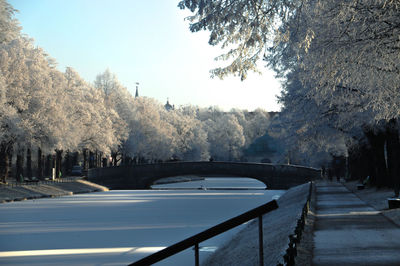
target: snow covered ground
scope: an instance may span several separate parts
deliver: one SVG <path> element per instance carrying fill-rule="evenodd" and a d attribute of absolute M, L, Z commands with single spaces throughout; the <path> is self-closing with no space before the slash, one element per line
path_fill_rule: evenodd
<path fill-rule="evenodd" d="M 356 181 L 349 182 L 343 183 L 347 188 L 358 196 L 362 200 L 379 211 L 385 216 L 391 220 L 395 223 L 400 226 L 400 209 L 388 209 L 388 204 L 387 199 L 393 197 L 394 193 L 393 189 L 384 188 L 378 189 L 374 187 L 367 187 L 362 190 L 357 190 L 356 185 L 360 183 Z"/>
<path fill-rule="evenodd" d="M 288 236 L 293 233 L 301 213 L 303 207 L 307 199 L 309 188 L 309 184 L 305 184 L 290 189 L 278 199 L 279 208 L 263 216 L 264 244 L 264 265 L 276 265 L 283 262 L 283 256 L 288 246 L 289 240 Z M 203 265 L 218 266 L 225 265 L 229 266 L 238 265 L 258 265 L 258 221 L 254 221 L 250 223 L 231 240 L 209 257 Z"/>

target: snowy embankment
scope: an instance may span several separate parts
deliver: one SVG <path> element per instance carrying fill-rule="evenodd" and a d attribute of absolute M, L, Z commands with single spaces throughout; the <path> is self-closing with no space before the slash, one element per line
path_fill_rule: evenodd
<path fill-rule="evenodd" d="M 84 193 L 103 191 L 109 191 L 106 187 L 83 180 L 73 180 L 75 181 L 57 182 L 52 182 L 42 183 L 40 182 L 36 184 L 22 185 L 15 186 L 5 185 L 0 185 L 0 203 L 25 200 L 30 199 L 45 198 L 52 197 L 56 197 Z"/>
<path fill-rule="evenodd" d="M 357 190 L 357 185 L 360 182 L 354 181 L 344 183 L 345 186 L 362 200 L 383 214 L 386 217 L 395 223 L 400 226 L 400 209 L 388 209 L 388 203 L 387 199 L 393 197 L 394 193 L 393 189 L 384 188 L 378 189 L 375 187 L 367 187 L 362 190 Z"/>
<path fill-rule="evenodd" d="M 307 183 L 290 189 L 277 200 L 279 208 L 263 216 L 264 244 L 264 265 L 276 265 L 280 263 L 284 264 L 283 257 L 288 247 L 289 239 L 289 235 L 293 234 L 298 220 L 301 216 L 303 208 L 306 202 L 309 191 L 309 184 Z M 203 265 L 258 265 L 258 220 L 253 220 L 249 224 L 222 247 L 207 259 Z"/>

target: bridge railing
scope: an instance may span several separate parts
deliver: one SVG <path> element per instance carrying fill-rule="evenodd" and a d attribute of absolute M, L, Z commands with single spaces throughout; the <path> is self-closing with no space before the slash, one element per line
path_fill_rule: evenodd
<path fill-rule="evenodd" d="M 253 219 L 258 218 L 259 240 L 259 265 L 264 265 L 263 244 L 263 225 L 262 216 L 267 213 L 278 208 L 278 203 L 273 199 L 272 201 L 253 209 L 240 215 L 226 221 L 195 235 L 170 246 L 153 254 L 139 260 L 129 265 L 132 266 L 148 266 L 165 259 L 182 251 L 194 246 L 195 256 L 195 265 L 199 266 L 199 243 L 225 232 L 246 222 Z"/>

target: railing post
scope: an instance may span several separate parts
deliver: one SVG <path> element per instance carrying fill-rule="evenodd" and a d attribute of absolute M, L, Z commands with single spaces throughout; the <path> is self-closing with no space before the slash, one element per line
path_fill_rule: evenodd
<path fill-rule="evenodd" d="M 199 266 L 199 243 L 196 243 L 194 247 L 195 253 L 195 266 Z"/>
<path fill-rule="evenodd" d="M 259 219 L 259 265 L 262 266 L 264 265 L 263 248 L 263 226 L 262 215 L 260 215 L 258 221 Z"/>

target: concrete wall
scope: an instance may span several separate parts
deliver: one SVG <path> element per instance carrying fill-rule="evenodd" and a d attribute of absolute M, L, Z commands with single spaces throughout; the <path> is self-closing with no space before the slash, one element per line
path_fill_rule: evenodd
<path fill-rule="evenodd" d="M 88 179 L 93 182 L 103 185 L 111 189 L 147 189 L 157 180 L 161 178 L 174 176 L 187 175 L 209 176 L 232 177 L 248 177 L 256 179 L 266 184 L 267 188 L 274 189 L 286 189 L 315 179 L 320 177 L 320 170 L 306 167 L 289 165 L 280 165 L 256 163 L 213 162 L 174 162 L 172 163 L 148 164 L 112 167 L 106 168 L 89 169 L 88 175 Z"/>

